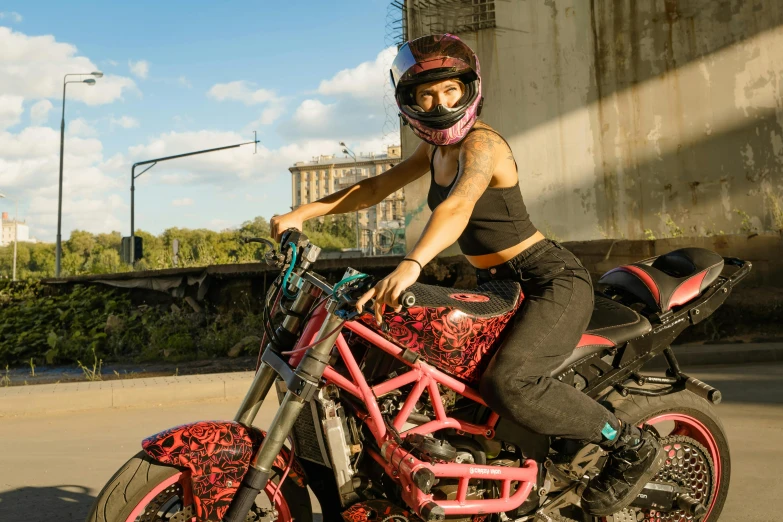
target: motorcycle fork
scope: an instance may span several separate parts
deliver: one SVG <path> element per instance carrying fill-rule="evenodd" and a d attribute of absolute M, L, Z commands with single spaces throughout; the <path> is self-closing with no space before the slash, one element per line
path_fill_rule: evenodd
<path fill-rule="evenodd" d="M 277 373 L 270 365 L 262 361 L 252 383 L 233 420 L 249 427 L 253 422 L 264 400 L 275 380 Z M 319 295 L 321 291 L 309 282 L 304 283 L 282 324 L 282 328 L 293 337 L 299 331 L 302 319 Z M 264 351 L 276 349 L 274 345 L 270 340 Z"/>
<path fill-rule="evenodd" d="M 340 325 L 345 321 L 333 314 L 337 302 L 331 302 L 327 307 L 328 315 L 320 329 L 312 347 L 308 350 L 293 374 L 299 386 L 293 386 L 289 383 L 288 389 L 269 428 L 267 435 L 249 468 L 224 518 L 224 522 L 244 522 L 257 496 L 266 485 L 272 474 L 272 465 L 282 448 L 302 409 L 317 390 L 324 371 L 328 364 L 331 350 L 340 332 Z M 267 385 L 266 392 L 270 388 L 275 376 L 269 377 L 267 371 L 273 375 L 276 371 L 267 365 L 258 371 L 256 377 L 243 407 L 257 384 L 256 393 L 262 391 Z M 252 408 L 243 415 L 249 416 Z"/>

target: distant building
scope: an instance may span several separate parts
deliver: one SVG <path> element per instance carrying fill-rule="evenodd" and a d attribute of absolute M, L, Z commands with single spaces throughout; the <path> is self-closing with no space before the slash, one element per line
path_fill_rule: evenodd
<path fill-rule="evenodd" d="M 18 221 L 18 224 L 15 220 L 9 219 L 7 212 L 3 212 L 0 222 L 2 226 L 2 230 L 0 234 L 0 246 L 5 246 L 13 244 L 15 224 L 17 229 L 17 242 L 35 242 L 34 238 L 31 241 L 29 234 L 29 228 L 24 221 Z"/>
<path fill-rule="evenodd" d="M 323 155 L 314 158 L 308 162 L 298 162 L 288 170 L 292 173 L 292 209 L 322 198 L 365 179 L 381 174 L 400 162 L 402 149 L 398 146 L 388 146 L 386 154 L 361 154 L 355 158 L 349 156 Z M 365 254 L 404 253 L 404 191 L 400 189 L 373 207 L 359 211 L 360 247 Z M 394 238 L 393 247 L 390 240 Z"/>

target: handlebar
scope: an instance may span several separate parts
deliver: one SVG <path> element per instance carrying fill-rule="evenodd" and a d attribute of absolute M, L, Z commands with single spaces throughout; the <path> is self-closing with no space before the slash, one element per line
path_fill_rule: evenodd
<path fill-rule="evenodd" d="M 407 309 L 415 306 L 416 302 L 416 298 L 414 293 L 409 290 L 404 291 L 399 298 L 399 301 L 402 307 Z"/>
<path fill-rule="evenodd" d="M 290 250 L 286 250 L 287 245 L 296 244 L 301 248 L 312 246 L 306 236 L 296 229 L 287 229 L 281 236 L 280 252 L 278 252 L 275 243 L 265 238 L 241 238 L 246 243 L 260 243 L 265 245 L 269 248 L 265 255 L 268 264 L 282 266 L 287 262 L 299 264 L 291 256 Z M 331 293 L 348 280 L 338 283 L 333 287 L 318 276 L 305 269 L 297 274 L 325 291 Z M 406 289 L 398 298 L 399 304 L 405 309 L 415 306 L 416 302 L 416 297 L 413 291 Z M 344 294 L 341 300 L 344 305 L 355 305 L 356 299 Z M 302 264 L 302 268 L 306 268 L 309 262 Z M 365 304 L 372 307 L 372 300 Z M 366 279 L 363 284 L 370 283 L 370 279 Z M 361 283 L 358 289 L 365 291 L 362 287 Z M 361 281 L 364 277 L 356 281 Z"/>

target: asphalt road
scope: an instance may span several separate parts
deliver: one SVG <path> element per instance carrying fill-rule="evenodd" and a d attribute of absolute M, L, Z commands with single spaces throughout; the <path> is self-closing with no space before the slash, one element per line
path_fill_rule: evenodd
<path fill-rule="evenodd" d="M 140 442 L 144 437 L 171 426 L 196 420 L 232 418 L 237 404 L 221 402 L 164 408 L 98 411 L 42 417 L 0 419 L 0 522 L 67 522 L 84 520 L 91 504 L 101 487 L 120 466 L 140 449 Z M 780 520 L 783 507 L 783 365 L 768 364 L 730 368 L 688 369 L 690 373 L 717 387 L 723 392 L 724 402 L 718 407 L 729 436 L 732 454 L 732 477 L 728 501 L 720 521 L 769 522 Z M 262 428 L 270 421 L 276 408 L 276 399 L 264 403 L 258 422 Z"/>

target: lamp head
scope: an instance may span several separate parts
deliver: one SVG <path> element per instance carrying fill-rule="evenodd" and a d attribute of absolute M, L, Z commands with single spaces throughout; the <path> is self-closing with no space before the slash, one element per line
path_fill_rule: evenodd
<path fill-rule="evenodd" d="M 94 85 L 96 83 L 95 79 L 89 78 L 91 79 L 87 79 L 83 80 L 83 83 L 90 85 Z"/>
<path fill-rule="evenodd" d="M 3 195 L 5 194 L 0 193 L 0 198 L 5 198 L 8 196 Z"/>
<path fill-rule="evenodd" d="M 339 146 L 346 147 L 347 147 L 345 143 L 341 141 L 339 144 L 341 145 Z"/>
<path fill-rule="evenodd" d="M 348 154 L 348 151 L 345 149 L 342 150 L 343 153 Z"/>
<path fill-rule="evenodd" d="M 95 78 L 102 78 L 104 74 L 100 71 L 96 71 L 91 73 Z"/>

